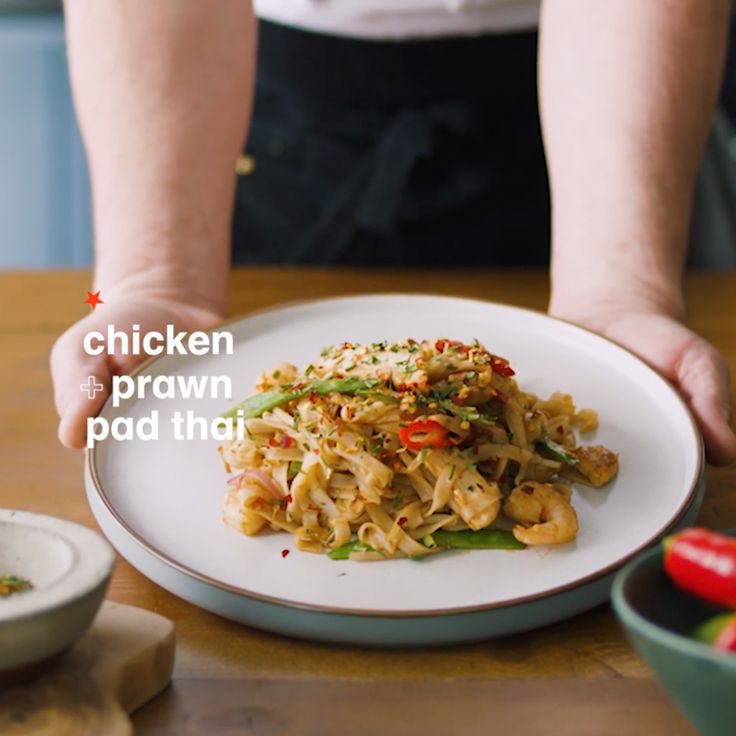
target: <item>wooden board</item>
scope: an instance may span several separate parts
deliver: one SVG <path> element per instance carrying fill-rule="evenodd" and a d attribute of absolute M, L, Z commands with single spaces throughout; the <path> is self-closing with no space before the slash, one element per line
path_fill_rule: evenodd
<path fill-rule="evenodd" d="M 166 687 L 173 669 L 175 643 L 173 624 L 168 619 L 140 608 L 109 602 L 105 602 L 88 632 L 70 651 L 37 680 L 28 685 L 0 692 L 0 734 L 7 736 L 128 736 L 134 732 L 128 715 Z"/>

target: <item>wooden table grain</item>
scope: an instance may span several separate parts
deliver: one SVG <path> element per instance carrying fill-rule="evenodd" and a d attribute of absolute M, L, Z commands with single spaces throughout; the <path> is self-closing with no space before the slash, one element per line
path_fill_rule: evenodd
<path fill-rule="evenodd" d="M 438 733 L 510 732 L 543 736 L 547 734 L 680 736 L 694 733 L 668 701 L 643 662 L 627 642 L 608 605 L 536 631 L 470 645 L 408 651 L 384 651 L 317 644 L 274 635 L 237 625 L 186 603 L 152 583 L 119 558 L 107 598 L 143 607 L 171 618 L 177 626 L 178 646 L 173 686 L 135 715 L 137 734 L 300 736 L 360 736 L 377 731 L 414 736 Z M 96 527 L 84 497 L 81 453 L 67 450 L 58 445 L 47 356 L 56 336 L 88 309 L 81 303 L 90 284 L 89 272 L 0 273 L 0 505 L 51 514 Z M 337 295 L 376 292 L 420 292 L 470 296 L 543 310 L 549 293 L 545 273 L 529 271 L 484 272 L 258 268 L 233 271 L 230 284 L 231 314 L 237 315 L 278 303 Z M 723 351 L 736 373 L 736 272 L 716 274 L 692 274 L 686 279 L 691 325 Z M 708 469 L 706 497 L 700 521 L 715 528 L 736 527 L 736 468 Z"/>

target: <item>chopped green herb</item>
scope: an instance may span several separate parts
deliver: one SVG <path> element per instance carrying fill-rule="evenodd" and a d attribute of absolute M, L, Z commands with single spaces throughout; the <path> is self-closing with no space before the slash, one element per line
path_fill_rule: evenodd
<path fill-rule="evenodd" d="M 302 466 L 302 462 L 298 461 L 290 461 L 288 466 L 287 473 L 287 480 L 290 481 L 294 479 L 299 472 L 301 472 Z"/>
<path fill-rule="evenodd" d="M 370 399 L 377 400 L 390 404 L 399 404 L 399 399 L 391 394 L 379 391 L 357 391 L 357 395 Z"/>
<path fill-rule="evenodd" d="M 439 398 L 447 398 L 452 395 L 457 393 L 460 387 L 460 384 L 456 382 L 450 382 L 443 388 L 438 390 L 436 389 L 432 392 L 431 397 L 436 399 Z"/>
<path fill-rule="evenodd" d="M 33 587 L 29 580 L 12 574 L 2 574 L 0 577 L 0 597 L 3 597 L 29 590 Z"/>
<path fill-rule="evenodd" d="M 381 452 L 383 448 L 383 439 L 379 437 L 371 442 L 369 449 L 370 453 L 375 456 Z"/>
<path fill-rule="evenodd" d="M 447 412 L 456 416 L 465 421 L 472 422 L 476 422 L 484 426 L 495 426 L 497 423 L 494 416 L 486 414 L 482 414 L 474 407 L 465 407 L 454 404 L 451 400 L 445 399 L 437 399 L 438 405 Z"/>

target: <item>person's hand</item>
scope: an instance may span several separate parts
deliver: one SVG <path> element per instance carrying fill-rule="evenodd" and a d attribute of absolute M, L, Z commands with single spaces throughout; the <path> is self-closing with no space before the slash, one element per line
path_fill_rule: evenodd
<path fill-rule="evenodd" d="M 106 334 L 108 324 L 114 324 L 116 330 L 129 332 L 133 324 L 139 324 L 141 334 L 153 330 L 164 332 L 167 324 L 172 324 L 176 331 L 190 331 L 208 328 L 222 319 L 222 315 L 208 308 L 194 306 L 179 298 L 154 295 L 117 293 L 109 295 L 103 292 L 106 301 L 59 337 L 51 351 L 51 367 L 56 407 L 60 417 L 58 435 L 61 442 L 69 448 L 85 447 L 87 418 L 96 414 L 109 394 L 113 375 L 127 374 L 139 363 L 146 359 L 147 355 L 108 355 L 90 356 L 83 349 L 83 339 L 88 332 L 95 330 Z M 94 376 L 97 383 L 104 385 L 105 390 L 91 399 L 80 388 L 90 376 Z"/>
<path fill-rule="evenodd" d="M 659 309 L 635 309 L 597 308 L 588 303 L 587 307 L 551 307 L 549 313 L 593 330 L 632 351 L 674 384 L 691 409 L 703 434 L 708 460 L 715 465 L 726 465 L 736 460 L 736 437 L 730 426 L 730 401 L 729 372 L 725 359 L 716 348 L 682 324 L 678 319 Z"/>

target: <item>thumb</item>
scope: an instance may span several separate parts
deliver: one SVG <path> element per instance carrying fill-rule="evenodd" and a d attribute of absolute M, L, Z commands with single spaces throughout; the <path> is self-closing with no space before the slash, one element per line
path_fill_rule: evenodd
<path fill-rule="evenodd" d="M 699 338 L 689 343 L 682 352 L 675 366 L 674 377 L 682 393 L 686 398 L 702 429 L 709 461 L 716 465 L 726 465 L 736 460 L 736 437 L 729 425 L 730 417 L 730 396 L 728 367 L 722 355 L 712 346 Z"/>
<path fill-rule="evenodd" d="M 111 371 L 106 356 L 89 356 L 82 350 L 82 336 L 77 334 L 78 330 L 73 327 L 58 339 L 51 352 L 51 370 L 54 387 L 54 399 L 60 418 L 58 433 L 61 443 L 67 447 L 76 449 L 86 446 L 87 418 L 97 414 L 110 392 L 111 384 Z"/>

